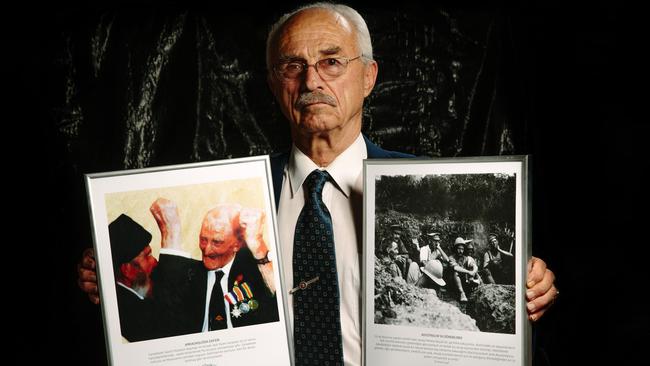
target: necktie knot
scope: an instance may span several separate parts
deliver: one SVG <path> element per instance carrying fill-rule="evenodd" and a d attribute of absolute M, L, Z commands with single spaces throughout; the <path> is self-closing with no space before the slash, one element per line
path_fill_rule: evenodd
<path fill-rule="evenodd" d="M 326 170 L 314 169 L 308 176 L 305 182 L 305 184 L 310 196 L 315 194 L 318 198 L 321 196 L 323 188 L 325 184 L 331 177 L 329 173 Z"/>
<path fill-rule="evenodd" d="M 223 277 L 225 273 L 221 270 L 217 270 L 215 273 L 216 277 L 216 281 L 219 282 Z"/>

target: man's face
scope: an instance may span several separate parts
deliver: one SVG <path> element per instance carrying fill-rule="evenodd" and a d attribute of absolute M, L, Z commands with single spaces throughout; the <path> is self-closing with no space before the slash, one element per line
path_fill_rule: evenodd
<path fill-rule="evenodd" d="M 297 138 L 337 130 L 356 133 L 360 132 L 363 100 L 371 91 L 375 81 L 377 68 L 373 61 L 366 66 L 361 58 L 348 63 L 345 73 L 331 80 L 325 80 L 316 70 L 314 66 L 310 66 L 295 79 L 287 80 L 270 70 L 268 80 L 272 91 L 279 103 L 283 113 L 291 123 L 292 138 Z M 284 61 L 304 61 L 310 65 L 327 58 L 345 57 L 349 59 L 359 56 L 361 52 L 357 44 L 354 28 L 349 22 L 339 15 L 325 9 L 308 9 L 297 14 L 288 20 L 280 30 L 270 51 L 270 61 L 273 66 Z M 301 94 L 325 94 L 325 99 L 320 98 L 308 103 L 298 103 Z"/>
<path fill-rule="evenodd" d="M 149 276 L 155 267 L 157 266 L 158 262 L 155 257 L 151 256 L 152 248 L 148 245 L 130 262 L 134 267 L 142 272 L 148 276 Z"/>
<path fill-rule="evenodd" d="M 464 254 L 464 249 L 465 251 L 464 245 L 457 245 L 456 248 L 456 254 L 459 256 L 463 256 Z"/>
<path fill-rule="evenodd" d="M 123 277 L 122 281 L 127 284 L 130 288 L 139 293 L 141 296 L 146 297 L 150 296 L 152 288 L 151 283 L 151 274 L 154 268 L 157 266 L 158 262 L 151 254 L 152 251 L 150 246 L 146 246 L 140 253 L 129 262 L 121 265 L 120 270 Z"/>
<path fill-rule="evenodd" d="M 468 245 L 466 249 L 466 252 L 468 256 L 473 256 L 474 254 L 474 247 L 470 245 Z"/>
<path fill-rule="evenodd" d="M 202 252 L 202 260 L 206 269 L 213 270 L 221 268 L 231 260 L 240 247 L 239 239 L 233 228 L 233 223 L 230 216 L 223 212 L 213 210 L 207 214 L 202 225 L 199 240 L 199 246 Z"/>
<path fill-rule="evenodd" d="M 490 246 L 492 249 L 496 249 L 498 246 L 498 241 L 496 237 L 492 236 L 489 237 L 489 242 Z"/>
<path fill-rule="evenodd" d="M 388 255 L 392 258 L 394 258 L 398 255 L 399 251 L 398 252 L 398 247 L 397 243 L 393 242 L 391 244 L 387 250 Z"/>

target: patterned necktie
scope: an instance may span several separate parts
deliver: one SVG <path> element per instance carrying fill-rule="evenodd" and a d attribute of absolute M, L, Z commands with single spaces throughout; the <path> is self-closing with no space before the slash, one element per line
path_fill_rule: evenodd
<path fill-rule="evenodd" d="M 316 169 L 307 178 L 303 185 L 306 195 L 305 204 L 298 218 L 295 230 L 293 260 L 294 285 L 301 289 L 293 293 L 294 319 L 295 366 L 319 365 L 343 365 L 343 357 L 339 307 L 339 293 L 331 215 L 322 200 L 322 190 L 327 180 L 332 179 L 327 172 Z"/>
<path fill-rule="evenodd" d="M 220 283 L 221 280 L 224 275 L 223 271 L 220 270 L 215 272 L 216 279 L 212 289 L 209 306 L 209 330 L 227 329 L 227 322 L 224 301 L 224 295 Z"/>

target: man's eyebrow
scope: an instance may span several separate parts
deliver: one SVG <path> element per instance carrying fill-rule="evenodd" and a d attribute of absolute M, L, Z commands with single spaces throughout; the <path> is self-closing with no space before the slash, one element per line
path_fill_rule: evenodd
<path fill-rule="evenodd" d="M 294 54 L 287 54 L 279 56 L 278 61 L 280 63 L 282 63 L 294 61 L 304 61 L 304 57 Z M 320 54 L 323 55 L 327 56 L 339 54 L 341 52 L 342 48 L 338 46 L 333 46 L 319 51 Z"/>
<path fill-rule="evenodd" d="M 318 52 L 324 55 L 332 55 L 337 54 L 341 52 L 342 48 L 338 46 L 332 46 L 334 47 L 330 47 L 323 50 L 321 50 Z"/>
<path fill-rule="evenodd" d="M 282 63 L 300 60 L 305 60 L 301 57 L 296 55 L 280 55 L 278 59 L 278 63 Z"/>

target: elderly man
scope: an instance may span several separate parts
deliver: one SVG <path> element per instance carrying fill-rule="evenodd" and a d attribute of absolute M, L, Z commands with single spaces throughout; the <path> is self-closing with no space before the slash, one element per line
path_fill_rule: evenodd
<path fill-rule="evenodd" d="M 329 323 L 337 327 L 324 330 L 332 335 L 327 347 L 320 347 L 316 344 L 306 344 L 302 340 L 306 325 L 318 327 L 319 319 L 309 316 L 310 309 L 300 308 L 308 303 L 289 296 L 289 320 L 294 323 L 296 365 L 332 364 L 359 365 L 361 360 L 360 271 L 362 201 L 362 163 L 364 158 L 398 158 L 410 155 L 383 150 L 373 144 L 361 134 L 363 103 L 374 87 L 379 66 L 373 59 L 370 35 L 364 20 L 354 9 L 343 5 L 317 2 L 283 16 L 271 29 L 267 42 L 268 83 L 290 125 L 293 146 L 290 152 L 272 157 L 273 179 L 276 195 L 284 275 L 290 287 L 320 278 L 315 284 L 328 290 L 318 294 L 314 285 L 293 294 L 333 299 L 336 315 L 327 309 Z M 331 234 L 326 237 L 327 257 L 335 259 L 335 283 L 311 273 L 303 273 L 299 264 L 303 250 L 312 251 L 311 243 L 303 242 L 295 232 L 302 229 L 303 207 L 306 203 L 318 208 L 318 219 L 331 224 Z M 529 318 L 536 321 L 546 310 L 556 295 L 553 274 L 540 259 L 532 258 L 528 278 Z M 83 269 L 80 273 L 81 286 L 97 301 L 95 283 L 85 281 L 94 274 Z M 92 258 L 85 257 L 84 268 L 92 266 Z M 296 314 L 300 314 L 302 319 L 294 322 Z"/>
<path fill-rule="evenodd" d="M 247 209 L 235 204 L 222 204 L 209 211 L 203 219 L 199 237 L 199 247 L 202 253 L 202 261 L 192 259 L 183 252 L 180 240 L 180 224 L 176 204 L 160 197 L 150 208 L 160 228 L 162 237 L 160 261 L 154 280 L 156 284 L 155 294 L 157 311 L 165 325 L 165 335 L 169 336 L 231 328 L 275 321 L 279 319 L 272 274 L 272 263 L 267 258 L 268 250 L 262 236 L 264 216 L 260 210 Z"/>

